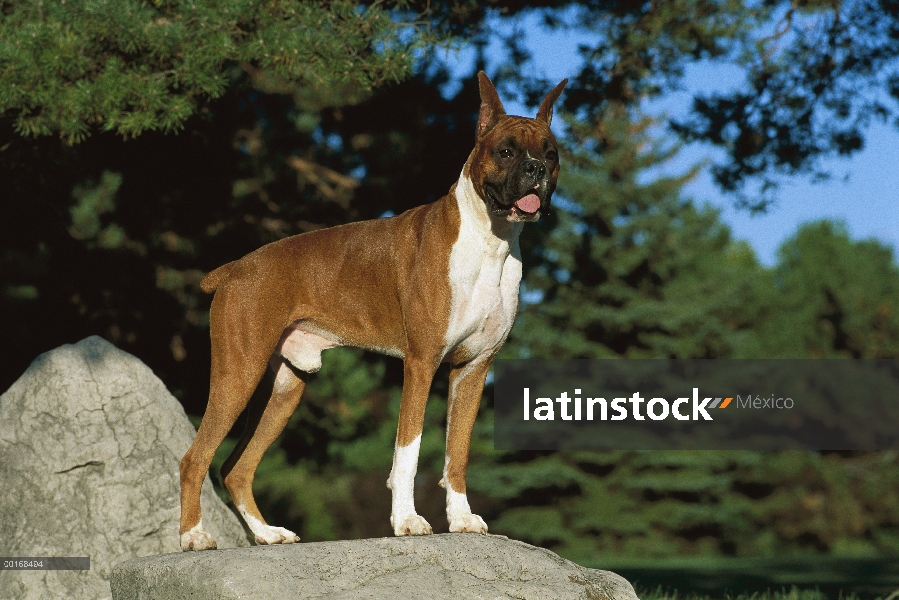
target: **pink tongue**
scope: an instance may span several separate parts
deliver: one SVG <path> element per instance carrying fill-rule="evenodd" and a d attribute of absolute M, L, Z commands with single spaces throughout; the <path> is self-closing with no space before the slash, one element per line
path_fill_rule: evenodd
<path fill-rule="evenodd" d="M 540 199 L 534 194 L 530 194 L 515 202 L 516 207 L 526 213 L 535 213 L 540 207 Z"/>

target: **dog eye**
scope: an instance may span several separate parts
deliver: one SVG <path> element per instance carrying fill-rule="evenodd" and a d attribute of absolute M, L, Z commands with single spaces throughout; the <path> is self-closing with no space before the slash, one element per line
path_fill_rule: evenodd
<path fill-rule="evenodd" d="M 545 158 L 546 156 L 546 159 L 555 161 L 558 157 L 558 155 L 556 151 L 550 150 L 550 151 L 546 153 Z"/>
<path fill-rule="evenodd" d="M 514 155 L 513 151 L 511 149 L 505 148 L 507 149 L 502 149 L 499 154 L 501 158 L 506 159 L 512 158 Z"/>

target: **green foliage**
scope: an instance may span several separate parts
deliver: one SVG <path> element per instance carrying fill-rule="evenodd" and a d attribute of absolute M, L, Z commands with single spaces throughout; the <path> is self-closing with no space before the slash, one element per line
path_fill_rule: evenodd
<path fill-rule="evenodd" d="M 899 570 L 891 557 L 865 558 L 802 556 L 796 557 L 762 558 L 674 558 L 666 560 L 651 560 L 611 561 L 599 566 L 621 574 L 634 584 L 640 598 L 718 598 L 722 599 L 747 598 L 773 599 L 778 598 L 804 598 L 812 600 L 860 599 L 894 599 L 899 585 Z"/>
<path fill-rule="evenodd" d="M 855 593 L 846 593 L 842 590 L 829 594 L 816 587 L 802 587 L 792 586 L 788 588 L 784 587 L 779 590 L 773 590 L 769 588 L 763 591 L 753 591 L 737 592 L 716 590 L 712 593 L 702 593 L 706 590 L 698 591 L 692 590 L 685 593 L 678 589 L 671 590 L 671 586 L 660 586 L 653 590 L 645 590 L 637 586 L 638 597 L 644 600 L 707 600 L 711 598 L 726 600 L 858 600 L 869 595 L 861 596 Z M 777 567 L 772 565 L 764 571 L 759 571 L 764 575 L 770 575 L 771 569 Z M 893 597 L 892 595 L 878 595 L 873 598 L 880 600 Z M 718 573 L 711 572 L 709 576 L 721 578 Z"/>
<path fill-rule="evenodd" d="M 300 85 L 326 88 L 339 84 L 351 84 L 367 90 L 386 81 L 395 81 L 409 73 L 413 51 L 425 41 L 416 31 L 406 35 L 385 10 L 375 4 L 364 8 L 351 1 L 320 2 L 231 0 L 215 1 L 86 0 L 75 2 L 5 2 L 0 7 L 0 114 L 13 113 L 16 132 L 32 136 L 57 133 L 70 144 L 84 140 L 93 124 L 129 138 L 151 130 L 174 131 L 183 129 L 185 121 L 201 109 L 203 100 L 222 96 L 241 69 L 264 69 L 276 77 Z"/>
<path fill-rule="evenodd" d="M 120 174 L 104 171 L 99 184 L 93 187 L 80 185 L 74 189 L 73 196 L 77 202 L 69 211 L 71 216 L 73 233 L 76 238 L 84 239 L 96 237 L 100 232 L 100 215 L 114 210 L 115 206 L 114 196 L 121 185 L 122 179 Z"/>
<path fill-rule="evenodd" d="M 899 270 L 891 250 L 874 240 L 853 242 L 842 224 L 824 221 L 805 225 L 780 248 L 778 264 L 774 271 L 774 281 L 777 294 L 771 316 L 761 324 L 771 349 L 781 356 L 804 357 L 890 358 L 899 356 L 899 312 L 896 307 L 896 300 L 899 296 Z"/>
<path fill-rule="evenodd" d="M 897 109 L 896 63 L 899 48 L 894 41 L 899 32 L 899 14 L 892 0 L 870 0 L 848 3 L 816 0 L 805 2 L 759 4 L 761 28 L 733 56 L 746 69 L 746 87 L 696 97 L 692 114 L 674 127 L 686 139 L 710 142 L 727 152 L 728 160 L 714 166 L 713 174 L 724 191 L 741 190 L 750 179 L 761 183 L 754 196 L 741 194 L 742 203 L 755 209 L 764 207 L 783 176 L 812 172 L 817 179 L 830 177 L 817 166 L 819 156 L 847 156 L 864 147 L 864 126 L 873 119 L 887 120 Z"/>
<path fill-rule="evenodd" d="M 896 551 L 899 515 L 892 507 L 899 484 L 897 456 L 891 452 L 843 457 L 802 452 L 765 453 L 755 452 L 559 452 L 530 462 L 525 456 L 507 457 L 498 464 L 484 466 L 484 457 L 474 459 L 469 482 L 471 489 L 509 505 L 491 520 L 491 531 L 547 547 L 580 564 L 596 564 L 612 559 L 705 555 L 770 556 L 810 552 L 862 556 Z"/>

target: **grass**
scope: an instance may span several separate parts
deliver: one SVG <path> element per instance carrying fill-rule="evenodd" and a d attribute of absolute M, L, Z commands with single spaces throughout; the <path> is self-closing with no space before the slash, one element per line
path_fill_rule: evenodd
<path fill-rule="evenodd" d="M 840 594 L 835 597 L 829 596 L 825 593 L 817 589 L 800 589 L 794 586 L 788 590 L 775 591 L 769 590 L 763 592 L 741 593 L 735 595 L 727 594 L 720 596 L 721 600 L 863 600 L 859 595 L 852 593 L 846 595 Z M 681 594 L 676 591 L 665 591 L 661 586 L 654 591 L 636 590 L 641 600 L 717 600 L 719 596 L 703 595 L 693 593 L 687 594 Z M 873 600 L 897 600 L 899 596 L 899 589 L 886 596 L 878 596 Z"/>
<path fill-rule="evenodd" d="M 641 600 L 899 600 L 899 557 L 879 557 L 798 556 L 778 558 L 693 558 L 674 561 L 605 562 L 586 566 L 614 571 L 627 579 L 638 589 Z"/>

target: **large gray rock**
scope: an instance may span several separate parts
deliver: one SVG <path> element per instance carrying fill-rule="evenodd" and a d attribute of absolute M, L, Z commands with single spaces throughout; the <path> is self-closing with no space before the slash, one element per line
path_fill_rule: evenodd
<path fill-rule="evenodd" d="M 0 396 L 0 556 L 90 556 L 91 571 L 0 571 L 0 598 L 6 600 L 59 598 L 96 599 L 110 598 L 109 575 L 113 565 L 129 558 L 179 551 L 179 462 L 196 433 L 178 402 L 145 364 L 99 337 L 90 337 L 76 344 L 63 346 L 38 357 L 6 393 Z M 212 532 L 221 547 L 249 546 L 241 524 L 216 495 L 207 476 L 203 490 L 204 525 Z"/>
<path fill-rule="evenodd" d="M 134 559 L 115 566 L 111 582 L 114 600 L 223 600 L 251 598 L 257 600 L 292 598 L 342 600 L 369 598 L 392 600 L 503 600 L 507 599 L 530 600 L 638 600 L 630 583 L 614 573 L 581 567 L 549 551 L 499 536 L 470 534 L 442 534 L 426 536 L 315 543 L 184 553 Z"/>

